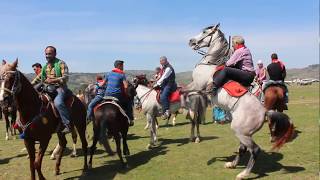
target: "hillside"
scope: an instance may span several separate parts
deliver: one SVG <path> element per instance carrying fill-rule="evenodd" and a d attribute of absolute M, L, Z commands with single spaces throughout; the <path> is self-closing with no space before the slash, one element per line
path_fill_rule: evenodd
<path fill-rule="evenodd" d="M 319 64 L 315 64 L 304 68 L 300 68 L 288 69 L 287 72 L 287 76 L 286 80 L 290 80 L 298 78 L 302 79 L 305 78 L 312 78 L 319 79 Z M 69 80 L 69 85 L 70 89 L 75 90 L 82 89 L 87 86 L 88 83 L 90 83 L 94 82 L 96 74 L 99 74 L 104 75 L 104 73 L 71 73 Z M 180 84 L 186 85 L 187 84 L 192 81 L 192 71 L 188 71 L 184 72 L 176 73 L 176 81 Z M 146 74 L 148 79 L 152 77 L 153 71 L 149 70 L 127 70 L 126 72 L 128 80 L 132 80 L 132 78 L 136 75 L 142 74 Z M 30 79 L 35 76 L 33 74 L 26 74 L 29 79 Z"/>

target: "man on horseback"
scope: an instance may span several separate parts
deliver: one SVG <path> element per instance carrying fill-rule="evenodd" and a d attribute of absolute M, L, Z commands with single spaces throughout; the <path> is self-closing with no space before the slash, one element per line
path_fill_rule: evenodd
<path fill-rule="evenodd" d="M 284 80 L 286 76 L 286 69 L 284 64 L 279 59 L 278 61 L 278 57 L 276 53 L 273 53 L 271 56 L 271 65 L 270 63 L 267 67 L 267 71 L 269 75 L 269 81 L 266 83 L 265 83 L 263 87 L 263 91 L 265 91 L 265 89 L 272 85 L 279 85 L 283 87 L 284 91 L 284 99 L 285 103 L 288 103 L 288 91 L 287 87 L 284 82 Z M 287 104 L 285 108 L 287 111 Z"/>
<path fill-rule="evenodd" d="M 252 56 L 250 51 L 245 45 L 245 40 L 240 36 L 233 36 L 232 39 L 232 45 L 235 50 L 230 59 L 226 62 L 225 67 L 223 66 L 219 66 L 217 67 L 217 71 L 214 75 L 213 78 L 213 82 L 212 84 L 208 86 L 207 90 L 212 93 L 214 97 L 217 93 L 218 89 L 224 85 L 228 80 L 232 80 L 236 81 L 245 86 L 249 86 L 252 82 L 254 80 L 255 74 L 254 68 L 253 65 Z"/>
<path fill-rule="evenodd" d="M 134 122 L 133 121 L 134 119 L 133 114 L 132 103 L 127 96 L 128 92 L 128 82 L 127 82 L 125 74 L 123 70 L 124 68 L 124 61 L 118 60 L 117 59 L 114 63 L 114 69 L 110 72 L 105 74 L 105 79 L 101 85 L 107 84 L 106 91 L 105 95 L 114 97 L 118 99 L 120 103 L 122 108 L 124 108 L 125 111 L 130 120 L 130 126 L 133 126 Z"/>
<path fill-rule="evenodd" d="M 105 94 L 106 89 L 106 85 L 102 83 L 103 81 L 103 77 L 99 75 L 97 75 L 96 80 L 95 86 L 96 96 L 91 101 L 88 106 L 87 113 L 87 122 L 89 122 L 90 121 L 92 116 L 93 116 L 93 109 L 96 105 L 102 101 Z"/>
<path fill-rule="evenodd" d="M 169 118 L 171 114 L 170 109 L 169 95 L 177 89 L 177 85 L 175 81 L 175 72 L 173 68 L 169 63 L 166 56 L 162 56 L 161 58 L 160 56 L 160 63 L 162 67 L 160 80 L 159 78 L 152 88 L 160 88 L 161 89 L 160 100 L 162 107 L 163 114 L 162 118 L 165 119 Z"/>
<path fill-rule="evenodd" d="M 65 133 L 69 133 L 71 128 L 70 127 L 70 114 L 66 106 L 64 101 L 71 92 L 67 87 L 68 75 L 69 71 L 67 66 L 65 62 L 57 58 L 56 57 L 56 48 L 52 46 L 47 46 L 45 50 L 45 53 L 47 61 L 46 65 L 42 68 L 41 75 L 36 77 L 36 78 L 32 83 L 33 85 L 39 83 L 40 81 L 45 83 L 45 84 L 54 86 L 56 88 L 57 94 L 57 95 L 54 100 L 54 104 L 58 111 L 60 115 L 62 122 L 65 126 L 64 129 L 60 132 Z"/>

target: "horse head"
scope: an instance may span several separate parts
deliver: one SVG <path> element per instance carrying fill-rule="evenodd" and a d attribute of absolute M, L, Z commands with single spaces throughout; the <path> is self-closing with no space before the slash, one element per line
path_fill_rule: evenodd
<path fill-rule="evenodd" d="M 203 29 L 202 32 L 195 36 L 189 40 L 189 46 L 194 50 L 198 50 L 204 47 L 210 47 L 212 43 L 218 36 L 217 35 L 221 32 L 219 29 L 220 24 L 218 24 L 216 25 L 210 26 Z"/>
<path fill-rule="evenodd" d="M 18 63 L 18 59 L 16 59 L 12 64 L 8 63 L 4 60 L 3 59 L 2 65 L 0 69 L 0 77 L 1 81 L 0 94 L 0 101 L 2 101 L 7 97 L 16 95 L 21 89 L 20 77 L 20 73 L 17 69 Z"/>
<path fill-rule="evenodd" d="M 134 79 L 133 80 L 133 84 L 135 88 L 139 85 L 141 85 L 148 86 L 148 82 L 149 83 L 147 79 L 145 74 L 140 74 L 142 75 L 136 75 Z"/>

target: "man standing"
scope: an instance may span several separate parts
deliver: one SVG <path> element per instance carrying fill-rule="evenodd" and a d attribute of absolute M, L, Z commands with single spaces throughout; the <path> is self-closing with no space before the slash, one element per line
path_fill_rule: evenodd
<path fill-rule="evenodd" d="M 263 65 L 262 61 L 260 59 L 257 64 L 258 68 L 257 66 L 256 73 L 256 77 L 255 77 L 257 81 L 259 84 L 260 85 L 264 84 L 263 83 L 266 79 L 266 69 Z"/>
<path fill-rule="evenodd" d="M 60 115 L 62 122 L 65 126 L 63 130 L 62 129 L 62 133 L 69 133 L 70 131 L 70 114 L 64 102 L 66 98 L 71 92 L 67 87 L 68 75 L 69 71 L 67 66 L 65 62 L 57 58 L 56 57 L 57 51 L 56 53 L 56 48 L 52 46 L 47 46 L 45 49 L 45 54 L 47 62 L 45 66 L 42 69 L 40 76 L 37 76 L 35 80 L 34 79 L 33 84 L 35 84 L 41 81 L 45 83 L 46 84 L 55 86 L 58 94 L 55 98 L 54 100 L 54 104 L 58 111 Z"/>
<path fill-rule="evenodd" d="M 107 96 L 111 96 L 117 98 L 120 102 L 121 106 L 126 112 L 130 120 L 130 124 L 129 124 L 131 127 L 134 123 L 133 121 L 134 119 L 133 115 L 132 102 L 130 102 L 128 96 L 127 98 L 128 90 L 128 84 L 124 71 L 124 61 L 118 60 L 117 59 L 114 63 L 114 68 L 111 72 L 107 73 L 106 73 L 104 82 L 101 85 L 107 84 L 107 86 L 105 94 Z"/>
<path fill-rule="evenodd" d="M 161 56 L 160 59 L 160 63 L 162 67 L 162 70 L 160 79 L 154 84 L 154 88 L 159 88 L 160 86 L 161 91 L 160 96 L 160 100 L 162 107 L 163 113 L 163 117 L 161 118 L 165 119 L 169 118 L 171 114 L 170 109 L 169 95 L 177 89 L 177 85 L 175 81 L 175 72 L 173 68 L 169 63 L 166 56 Z"/>

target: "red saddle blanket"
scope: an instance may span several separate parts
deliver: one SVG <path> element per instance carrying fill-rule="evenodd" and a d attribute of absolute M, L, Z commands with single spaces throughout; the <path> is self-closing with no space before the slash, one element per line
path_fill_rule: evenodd
<path fill-rule="evenodd" d="M 179 89 L 175 91 L 170 94 L 169 98 L 169 102 L 171 103 L 180 102 L 180 97 L 181 93 Z M 156 90 L 157 92 L 157 100 L 159 104 L 161 104 L 160 99 L 160 90 Z"/>
<path fill-rule="evenodd" d="M 230 96 L 236 97 L 240 97 L 245 94 L 248 90 L 243 86 L 239 83 L 235 81 L 230 81 L 226 83 L 223 86 L 223 88 L 227 91 Z"/>

